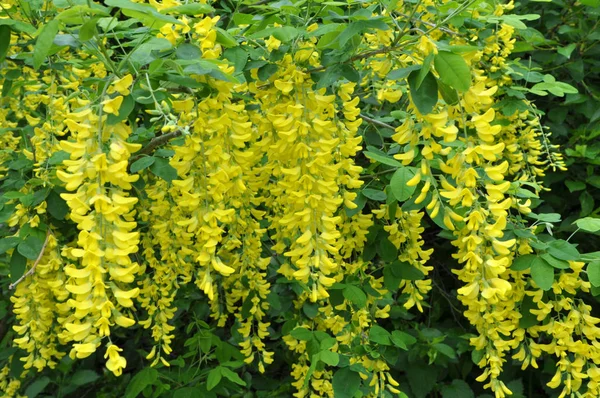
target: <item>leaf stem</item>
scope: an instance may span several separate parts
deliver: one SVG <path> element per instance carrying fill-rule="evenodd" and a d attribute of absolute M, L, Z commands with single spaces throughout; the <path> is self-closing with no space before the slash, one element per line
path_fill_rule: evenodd
<path fill-rule="evenodd" d="M 8 286 L 9 290 L 13 289 L 21 282 L 26 278 L 29 276 L 33 275 L 35 271 L 37 266 L 42 258 L 48 243 L 50 235 L 52 234 L 50 228 L 48 228 L 46 235 L 46 237 L 39 254 L 33 265 L 31 269 L 24 274 L 17 280 L 13 283 L 12 283 Z"/>

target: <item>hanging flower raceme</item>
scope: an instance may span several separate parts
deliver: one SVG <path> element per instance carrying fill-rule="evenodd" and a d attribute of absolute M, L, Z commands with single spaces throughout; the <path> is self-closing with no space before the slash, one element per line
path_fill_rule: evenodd
<path fill-rule="evenodd" d="M 105 338 L 110 340 L 112 326 L 130 327 L 135 324 L 129 312 L 133 305 L 133 300 L 140 290 L 132 285 L 139 270 L 138 264 L 131 259 L 131 254 L 138 252 L 139 232 L 134 231 L 136 226 L 134 205 L 139 201 L 128 193 L 138 176 L 129 174 L 127 170 L 130 156 L 141 146 L 125 142 L 131 131 L 127 123 L 108 124 L 106 113 L 116 113 L 123 97 L 118 95 L 103 100 L 96 114 L 91 107 L 69 113 L 65 122 L 70 132 L 70 140 L 61 141 L 61 148 L 70 155 L 70 159 L 64 161 L 65 170 L 58 170 L 57 175 L 70 193 L 61 194 L 70 209 L 69 218 L 77 223 L 79 231 L 75 245 L 63 251 L 69 261 L 65 268 L 67 279 L 65 288 L 72 296 L 67 302 L 72 312 L 61 321 L 65 330 L 59 335 L 63 341 L 72 343 L 71 357 L 84 358 L 95 352 Z M 118 376 L 127 363 L 124 358 L 120 358 L 117 347 L 109 343 L 107 350 L 108 360 L 107 367 Z M 119 82 L 113 82 L 113 88 L 118 89 Z"/>

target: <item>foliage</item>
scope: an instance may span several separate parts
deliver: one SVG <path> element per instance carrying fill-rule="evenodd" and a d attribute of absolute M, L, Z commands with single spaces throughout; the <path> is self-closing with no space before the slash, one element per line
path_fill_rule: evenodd
<path fill-rule="evenodd" d="M 600 148 L 598 137 L 600 133 L 600 97 L 598 72 L 600 68 L 598 41 L 600 37 L 600 3 L 596 1 L 555 1 L 544 4 L 540 20 L 531 22 L 527 30 L 528 43 L 522 43 L 519 47 L 520 54 L 533 73 L 526 79 L 534 84 L 541 74 L 549 73 L 577 88 L 578 92 L 560 98 L 550 95 L 540 98 L 535 104 L 544 116 L 543 121 L 553 132 L 555 142 L 561 144 L 566 155 L 567 173 L 549 173 L 547 184 L 553 192 L 545 196 L 545 210 L 565 214 L 564 220 L 555 232 L 568 237 L 576 228 L 573 222 L 580 217 L 597 216 L 600 205 L 600 180 L 598 176 L 598 155 Z M 600 241 L 586 236 L 574 236 L 575 241 L 589 250 L 594 250 Z M 530 12 L 537 9 L 540 3 L 525 1 L 520 4 L 519 12 Z"/>
<path fill-rule="evenodd" d="M 0 263 L 2 298 L 0 302 L 0 390 L 6 396 L 82 396 L 93 391 L 96 396 L 154 397 L 221 396 L 449 397 L 522 396 L 579 394 L 586 397 L 600 396 L 600 319 L 593 316 L 591 291 L 600 286 L 600 257 L 551 234 L 561 215 L 545 211 L 541 198 L 546 170 L 565 171 L 562 156 L 541 123 L 533 96 L 576 94 L 577 88 L 548 74 L 537 74 L 522 60 L 509 58 L 533 33 L 522 21 L 535 21 L 538 15 L 509 13 L 514 5 L 482 1 L 218 1 L 36 0 L 28 2 L 4 0 L 0 20 L 1 103 L 0 114 Z M 597 217 L 576 219 L 577 228 L 592 233 L 600 231 Z"/>

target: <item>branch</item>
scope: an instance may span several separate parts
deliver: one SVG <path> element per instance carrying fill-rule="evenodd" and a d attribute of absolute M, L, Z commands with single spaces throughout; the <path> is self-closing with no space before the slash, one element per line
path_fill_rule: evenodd
<path fill-rule="evenodd" d="M 360 117 L 366 121 L 372 124 L 376 125 L 393 130 L 394 132 L 396 128 L 395 127 L 388 124 L 371 118 L 363 114 L 360 114 Z"/>
<path fill-rule="evenodd" d="M 172 139 L 176 138 L 182 135 L 183 132 L 180 128 L 179 130 L 153 138 L 148 144 L 148 145 L 144 147 L 138 152 L 130 160 L 130 164 L 137 160 L 143 155 L 149 154 L 156 148 L 166 143 Z"/>
<path fill-rule="evenodd" d="M 379 49 L 368 51 L 354 56 L 345 61 L 344 61 L 339 64 L 351 62 L 368 58 L 375 55 L 387 53 L 400 48 L 399 46 L 395 46 L 389 47 L 386 46 Z M 315 68 L 306 70 L 310 73 L 320 72 L 333 65 L 328 65 L 326 66 L 322 66 Z"/>
<path fill-rule="evenodd" d="M 33 275 L 34 272 L 44 253 L 49 240 L 49 238 L 51 234 L 50 228 L 48 228 L 45 240 L 40 252 L 31 269 L 21 276 L 18 280 L 8 286 L 9 290 L 13 289 L 21 282 L 26 278 L 29 276 Z"/>
<path fill-rule="evenodd" d="M 414 18 L 414 17 L 410 20 L 416 21 L 435 28 L 440 30 L 441 31 L 452 35 L 456 35 L 461 36 L 461 34 L 460 33 L 444 27 L 439 26 L 436 24 L 432 22 L 426 21 L 419 18 Z M 409 15 L 401 13 L 397 13 L 397 14 L 406 18 L 409 18 Z"/>

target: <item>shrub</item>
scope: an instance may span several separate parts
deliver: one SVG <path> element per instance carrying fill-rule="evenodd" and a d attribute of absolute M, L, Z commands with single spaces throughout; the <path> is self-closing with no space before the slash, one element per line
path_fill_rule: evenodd
<path fill-rule="evenodd" d="M 497 397 L 524 395 L 518 368 L 527 369 L 529 397 L 544 384 L 562 394 L 600 395 L 598 320 L 592 313 L 590 290 L 600 284 L 597 253 L 580 254 L 575 244 L 551 236 L 559 214 L 538 211 L 546 170 L 565 170 L 561 155 L 528 98 L 546 92 L 574 93 L 574 87 L 547 74 L 533 86 L 519 82 L 524 63 L 510 59 L 517 38 L 529 32 L 523 22 L 537 16 L 511 14 L 512 3 L 408 1 L 206 2 L 107 0 L 101 3 L 79 0 L 3 1 L 0 23 L 1 98 L 0 161 L 0 263 L 3 276 L 0 389 L 6 394 L 77 396 L 93 390 L 96 396 L 332 396 L 470 397 L 486 388 Z M 599 220 L 588 217 L 575 221 L 582 231 L 600 231 Z"/>

